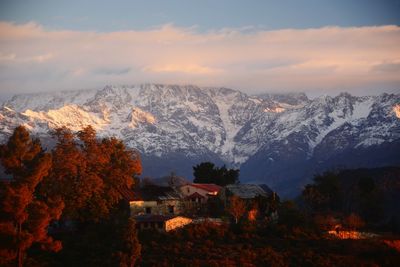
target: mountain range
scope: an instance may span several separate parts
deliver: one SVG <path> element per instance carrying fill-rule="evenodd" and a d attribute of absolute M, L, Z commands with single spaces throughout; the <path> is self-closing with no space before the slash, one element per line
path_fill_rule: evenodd
<path fill-rule="evenodd" d="M 4 143 L 17 125 L 24 125 L 46 145 L 50 146 L 54 143 L 48 131 L 64 125 L 75 132 L 90 124 L 100 136 L 115 136 L 123 140 L 128 147 L 137 149 L 141 154 L 144 172 L 143 176 L 160 177 L 173 172 L 178 175 L 192 178 L 192 166 L 203 161 L 211 161 L 218 165 L 225 164 L 229 167 L 240 168 L 240 182 L 266 183 L 283 196 L 292 196 L 299 192 L 304 184 L 311 181 L 314 174 L 333 169 L 400 165 L 400 94 L 384 94 L 377 96 L 353 96 L 345 92 L 333 97 L 326 95 L 310 99 L 303 93 L 249 95 L 236 90 L 225 88 L 203 88 L 191 85 L 186 86 L 155 84 L 143 84 L 128 86 L 107 86 L 99 90 L 87 90 L 17 95 L 0 106 L 0 141 Z"/>

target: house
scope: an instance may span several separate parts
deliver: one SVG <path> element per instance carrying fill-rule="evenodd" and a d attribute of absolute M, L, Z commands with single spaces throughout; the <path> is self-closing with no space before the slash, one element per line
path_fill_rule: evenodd
<path fill-rule="evenodd" d="M 279 197 L 268 186 L 264 184 L 259 185 L 255 184 L 232 184 L 226 186 L 220 191 L 219 195 L 220 199 L 224 202 L 225 207 L 230 206 L 230 201 L 229 201 L 232 196 L 236 196 L 244 201 L 248 209 L 247 216 L 250 221 L 254 221 L 258 218 L 267 218 L 272 221 L 276 221 L 278 217 L 276 206 L 277 201 L 279 201 Z M 253 205 L 257 202 L 256 206 L 257 208 Z"/>
<path fill-rule="evenodd" d="M 209 198 L 217 196 L 218 193 L 221 189 L 221 187 L 217 185 L 213 184 L 206 184 L 192 183 L 188 183 L 190 184 L 183 185 L 179 187 L 179 190 L 184 199 L 191 202 L 200 203 L 206 203 Z"/>
<path fill-rule="evenodd" d="M 246 201 L 255 199 L 258 196 L 266 197 L 266 198 L 270 197 L 274 195 L 274 193 L 268 186 L 264 184 L 260 185 L 254 184 L 233 184 L 225 186 L 221 191 L 220 190 L 219 197 L 226 203 L 230 196 L 236 196 Z"/>
<path fill-rule="evenodd" d="M 124 197 L 129 203 L 131 216 L 142 215 L 146 214 L 161 215 L 176 215 L 182 213 L 182 204 L 181 197 L 178 192 L 174 189 L 170 187 L 164 186 L 151 185 L 147 185 L 134 191 L 127 189 L 120 191 Z"/>
<path fill-rule="evenodd" d="M 192 223 L 192 219 L 186 217 L 173 215 L 162 215 L 147 214 L 143 215 L 133 216 L 136 221 L 136 225 L 139 230 L 154 230 L 162 232 L 168 232 L 175 229 L 182 227 L 188 224 Z"/>

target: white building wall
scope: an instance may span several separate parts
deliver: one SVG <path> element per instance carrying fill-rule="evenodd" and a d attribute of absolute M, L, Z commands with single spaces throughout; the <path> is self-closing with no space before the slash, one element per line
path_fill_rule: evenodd
<path fill-rule="evenodd" d="M 177 217 L 176 217 L 166 221 L 165 224 L 165 231 L 167 232 L 175 229 L 178 228 L 182 227 L 188 224 L 192 223 L 192 219 L 184 217 L 179 216 Z"/>

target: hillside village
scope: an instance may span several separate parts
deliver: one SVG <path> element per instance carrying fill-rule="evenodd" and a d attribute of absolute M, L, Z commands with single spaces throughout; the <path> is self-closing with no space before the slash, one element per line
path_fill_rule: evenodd
<path fill-rule="evenodd" d="M 166 232 L 189 224 L 207 221 L 217 224 L 236 222 L 241 218 L 245 218 L 251 221 L 261 220 L 276 221 L 278 217 L 276 209 L 276 204 L 279 199 L 277 195 L 265 184 L 260 185 L 252 184 L 231 184 L 223 187 L 215 184 L 185 183 L 187 184 L 163 186 L 152 184 L 148 184 L 142 185 L 135 189 L 125 189 L 121 192 L 125 201 L 129 204 L 130 214 L 135 221 L 139 230 L 152 230 Z"/>

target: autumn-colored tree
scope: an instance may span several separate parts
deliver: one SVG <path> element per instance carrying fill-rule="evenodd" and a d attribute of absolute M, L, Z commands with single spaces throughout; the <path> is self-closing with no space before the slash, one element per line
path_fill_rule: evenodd
<path fill-rule="evenodd" d="M 109 216 L 110 212 L 118 203 L 122 198 L 121 189 L 132 186 L 135 176 L 141 173 L 141 164 L 139 156 L 136 152 L 127 149 L 121 141 L 115 138 L 105 138 L 101 140 L 96 138 L 96 133 L 92 127 L 88 126 L 81 131 L 77 133 L 77 137 L 69 130 L 65 128 L 58 129 L 53 133 L 57 140 L 57 144 L 53 150 L 53 167 L 43 186 L 43 191 L 48 194 L 57 195 L 61 195 L 65 201 L 66 205 L 64 216 L 84 221 L 98 221 Z"/>
<path fill-rule="evenodd" d="M 352 230 L 356 230 L 362 228 L 365 224 L 361 217 L 354 213 L 351 213 L 350 215 L 345 218 L 344 222 L 347 227 L 348 228 Z"/>
<path fill-rule="evenodd" d="M 19 126 L 15 130 L 13 134 L 9 139 L 7 143 L 0 146 L 0 159 L 6 173 L 12 176 L 11 180 L 0 184 L 0 251 L 0 265 L 9 263 L 11 261 L 15 260 L 17 266 L 22 266 L 26 252 L 34 243 L 40 244 L 42 249 L 57 251 L 61 249 L 61 243 L 52 239 L 48 234 L 47 229 L 51 221 L 59 218 L 63 208 L 63 202 L 58 198 L 48 198 L 37 194 L 37 188 L 39 184 L 46 175 L 51 167 L 51 155 L 43 151 L 39 140 L 32 140 L 28 132 L 23 126 Z"/>
<path fill-rule="evenodd" d="M 88 200 L 85 212 L 91 219 L 99 219 L 107 217 L 113 207 L 115 207 L 122 198 L 121 189 L 126 187 L 131 188 L 134 182 L 134 177 L 142 172 L 140 157 L 138 153 L 132 150 L 128 150 L 125 146 L 122 141 L 115 138 L 105 138 L 100 141 L 96 137 L 91 127 L 87 127 L 78 133 L 79 139 L 83 142 L 82 146 L 82 150 L 87 161 L 87 169 L 86 176 L 92 177 L 101 182 L 101 190 L 92 195 Z"/>
<path fill-rule="evenodd" d="M 235 221 L 236 225 L 237 224 L 239 220 L 244 214 L 246 210 L 245 202 L 240 198 L 237 196 L 233 196 L 229 198 L 229 205 L 227 211 L 234 217 Z"/>
<path fill-rule="evenodd" d="M 105 186 L 106 192 L 105 196 L 108 202 L 112 205 L 116 204 L 121 198 L 120 187 L 126 187 L 131 188 L 134 182 L 133 178 L 142 172 L 142 169 L 139 154 L 132 150 L 128 150 L 125 146 L 122 141 L 113 137 L 113 138 L 102 139 L 101 147 L 103 154 L 107 156 L 107 161 L 101 174 Z"/>
<path fill-rule="evenodd" d="M 326 231 L 333 230 L 335 227 L 340 225 L 339 221 L 333 216 L 328 214 L 328 215 L 317 214 L 313 219 L 315 224 L 322 230 Z"/>
<path fill-rule="evenodd" d="M 253 205 L 251 209 L 248 211 L 248 215 L 247 217 L 249 221 L 255 221 L 259 215 L 259 210 L 257 205 Z"/>

